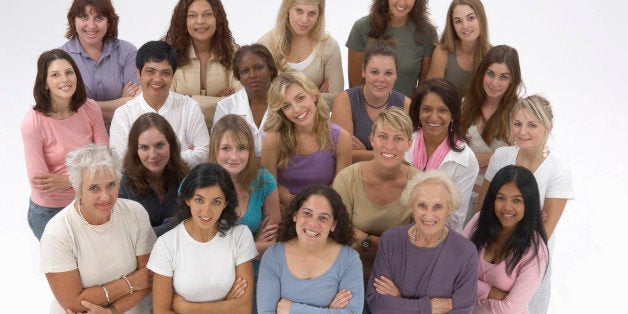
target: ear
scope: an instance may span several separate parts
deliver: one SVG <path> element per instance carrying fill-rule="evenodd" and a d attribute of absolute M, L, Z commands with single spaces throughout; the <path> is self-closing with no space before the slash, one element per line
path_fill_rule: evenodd
<path fill-rule="evenodd" d="M 136 67 L 136 72 L 138 80 L 140 79 L 141 75 L 141 69 L 137 68 Z"/>
<path fill-rule="evenodd" d="M 333 232 L 334 232 L 337 225 L 337 219 L 336 222 L 335 220 L 331 226 L 330 231 Z"/>
<path fill-rule="evenodd" d="M 186 199 L 185 202 L 188 207 L 191 207 L 190 202 L 191 201 Z"/>
<path fill-rule="evenodd" d="M 364 66 L 361 66 L 361 75 L 362 79 L 365 79 L 366 71 Z"/>

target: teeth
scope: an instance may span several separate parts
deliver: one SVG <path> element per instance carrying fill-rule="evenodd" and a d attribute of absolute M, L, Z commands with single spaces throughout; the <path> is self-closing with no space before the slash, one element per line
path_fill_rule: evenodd
<path fill-rule="evenodd" d="M 386 158 L 392 158 L 396 156 L 397 155 L 386 153 L 382 153 L 381 155 Z"/>
<path fill-rule="evenodd" d="M 210 221 L 211 219 L 211 217 L 202 217 L 201 215 L 200 219 L 204 221 Z"/>
<path fill-rule="evenodd" d="M 306 235 L 311 236 L 318 236 L 319 233 L 311 231 L 305 229 L 305 231 L 304 229 Z"/>
<path fill-rule="evenodd" d="M 428 125 L 432 127 L 437 127 L 442 125 L 442 123 L 429 123 L 428 121 Z"/>
<path fill-rule="evenodd" d="M 306 111 L 301 114 L 302 115 L 297 116 L 297 120 L 298 118 L 299 120 L 304 118 L 307 114 L 307 111 Z"/>
<path fill-rule="evenodd" d="M 403 7 L 396 5 L 395 8 L 401 11 L 403 11 L 407 8 L 405 7 Z"/>
<path fill-rule="evenodd" d="M 428 225 L 432 225 L 436 224 L 436 221 L 422 221 L 423 224 Z"/>

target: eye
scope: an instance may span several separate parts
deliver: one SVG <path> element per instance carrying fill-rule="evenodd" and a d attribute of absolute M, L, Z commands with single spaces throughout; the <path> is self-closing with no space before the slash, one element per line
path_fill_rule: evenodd
<path fill-rule="evenodd" d="M 443 209 L 443 205 L 441 204 L 438 204 L 434 205 L 433 209 L 435 210 L 439 210 Z"/>
<path fill-rule="evenodd" d="M 96 16 L 95 20 L 98 22 L 100 22 L 104 20 L 105 19 L 101 16 Z"/>
<path fill-rule="evenodd" d="M 203 15 L 205 17 L 210 17 L 214 15 L 213 12 L 208 12 Z"/>
<path fill-rule="evenodd" d="M 286 110 L 290 109 L 291 105 L 290 103 L 284 103 L 283 107 L 282 105 L 282 110 Z"/>
<path fill-rule="evenodd" d="M 425 203 L 418 203 L 416 207 L 420 209 L 425 209 L 427 207 Z"/>
<path fill-rule="evenodd" d="M 511 78 L 507 75 L 501 75 L 499 79 L 502 81 L 507 81 Z"/>
<path fill-rule="evenodd" d="M 329 217 L 327 216 L 322 216 L 319 218 L 320 220 L 325 222 L 329 220 Z"/>
<path fill-rule="evenodd" d="M 98 187 L 94 185 L 90 186 L 89 186 L 88 190 L 94 192 L 92 191 L 97 191 L 98 189 Z"/>
<path fill-rule="evenodd" d="M 430 108 L 425 106 L 421 106 L 420 109 L 420 111 L 425 113 L 429 113 L 431 110 Z"/>
<path fill-rule="evenodd" d="M 522 126 L 521 125 L 521 123 L 519 122 L 515 122 L 514 121 L 513 126 L 518 127 Z"/>
<path fill-rule="evenodd" d="M 312 216 L 311 212 L 307 211 L 304 211 L 303 214 L 303 216 L 307 217 L 311 217 Z"/>
<path fill-rule="evenodd" d="M 248 147 L 247 147 L 243 145 L 239 146 L 238 149 L 240 151 L 244 151 L 248 150 Z"/>
<path fill-rule="evenodd" d="M 473 21 L 477 18 L 473 15 L 472 15 L 468 17 L 468 21 Z"/>
<path fill-rule="evenodd" d="M 494 78 L 495 75 L 493 71 L 490 70 L 486 72 L 486 76 L 490 78 Z"/>
<path fill-rule="evenodd" d="M 497 195 L 499 196 L 496 196 L 496 200 L 501 201 L 505 201 L 505 197 L 501 195 Z"/>
<path fill-rule="evenodd" d="M 173 72 L 169 70 L 165 70 L 161 72 L 161 75 L 165 77 L 171 77 L 173 74 Z"/>
<path fill-rule="evenodd" d="M 447 113 L 449 112 L 448 108 L 443 107 L 438 109 L 439 113 Z"/>
<path fill-rule="evenodd" d="M 383 140 L 387 139 L 387 135 L 385 134 L 380 134 L 376 137 L 379 138 L 381 140 Z"/>
<path fill-rule="evenodd" d="M 390 76 L 389 77 L 394 75 L 395 73 L 392 71 L 386 71 L 385 74 L 386 76 Z"/>
<path fill-rule="evenodd" d="M 66 70 L 66 75 L 69 76 L 74 75 L 74 70 L 68 70 L 67 72 Z"/>
<path fill-rule="evenodd" d="M 194 19 L 198 16 L 196 14 L 188 14 L 188 19 Z"/>
<path fill-rule="evenodd" d="M 516 198 L 512 201 L 515 203 L 522 203 L 522 199 Z"/>
<path fill-rule="evenodd" d="M 318 14 L 318 12 L 312 11 L 313 12 L 309 12 L 308 15 L 310 17 L 316 17 Z"/>
<path fill-rule="evenodd" d="M 529 123 L 528 126 L 530 128 L 535 128 L 538 126 L 534 123 Z"/>
<path fill-rule="evenodd" d="M 194 201 L 196 204 L 200 204 L 199 205 L 204 203 L 204 199 L 200 197 L 196 197 L 195 199 L 194 197 Z"/>
<path fill-rule="evenodd" d="M 456 24 L 460 24 L 461 23 L 461 19 L 455 18 L 457 19 L 454 19 L 453 23 Z"/>
<path fill-rule="evenodd" d="M 212 201 L 212 205 L 217 206 L 221 206 L 223 203 L 222 199 L 215 199 L 213 200 Z"/>
<path fill-rule="evenodd" d="M 303 10 L 299 8 L 295 9 L 295 12 L 299 14 L 302 14 L 303 12 Z"/>
<path fill-rule="evenodd" d="M 166 144 L 164 142 L 160 142 L 156 144 L 156 148 L 159 149 L 160 149 L 164 148 Z"/>
<path fill-rule="evenodd" d="M 56 78 L 60 75 L 57 73 L 52 73 L 50 76 L 53 78 Z"/>
<path fill-rule="evenodd" d="M 139 144 L 138 149 L 142 151 L 147 151 L 149 149 L 148 145 L 140 145 Z"/>
<path fill-rule="evenodd" d="M 115 188 L 117 185 L 117 183 L 115 182 L 110 182 L 107 186 L 108 189 Z"/>
<path fill-rule="evenodd" d="M 370 74 L 375 76 L 379 74 L 379 71 L 377 70 L 372 70 L 371 69 Z"/>
<path fill-rule="evenodd" d="M 87 21 L 88 19 L 89 18 L 85 15 L 81 16 L 80 15 L 80 19 L 84 21 Z"/>
<path fill-rule="evenodd" d="M 255 66 L 254 69 L 256 71 L 260 71 L 264 69 L 265 65 L 263 64 L 259 64 Z"/>
<path fill-rule="evenodd" d="M 219 150 L 228 151 L 230 150 L 230 146 L 223 146 L 219 148 L 221 149 Z"/>
<path fill-rule="evenodd" d="M 401 136 L 395 136 L 394 139 L 394 141 L 398 142 L 405 141 L 405 138 Z"/>
<path fill-rule="evenodd" d="M 297 101 L 301 102 L 305 99 L 305 95 L 300 95 L 297 97 Z"/>

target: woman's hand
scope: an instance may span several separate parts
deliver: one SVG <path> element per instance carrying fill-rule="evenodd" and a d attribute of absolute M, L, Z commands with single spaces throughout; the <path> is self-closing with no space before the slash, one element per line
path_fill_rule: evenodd
<path fill-rule="evenodd" d="M 270 242 L 275 241 L 277 235 L 278 229 L 278 224 L 269 224 L 270 216 L 268 216 L 263 219 L 255 237 L 255 242 Z"/>
<path fill-rule="evenodd" d="M 279 195 L 280 200 L 280 204 L 286 206 L 287 208 L 294 197 L 294 195 L 290 193 L 288 189 L 284 186 L 280 184 L 278 184 L 277 188 Z"/>
<path fill-rule="evenodd" d="M 66 309 L 66 313 L 69 314 L 89 313 L 100 314 L 115 314 L 118 312 L 114 310 L 116 309 L 110 308 L 105 308 L 95 304 L 89 302 L 85 300 L 82 300 L 81 303 L 82 306 L 88 309 L 88 311 L 84 312 L 75 312 L 70 309 Z"/>
<path fill-rule="evenodd" d="M 451 298 L 432 298 L 431 300 L 432 314 L 448 313 L 449 312 L 453 309 L 453 302 Z"/>
<path fill-rule="evenodd" d="M 290 308 L 293 302 L 287 299 L 281 298 L 277 305 L 277 314 L 289 314 L 290 312 Z"/>
<path fill-rule="evenodd" d="M 235 93 L 235 88 L 230 86 L 223 89 L 219 94 L 218 92 L 217 97 L 226 97 L 231 95 Z"/>
<path fill-rule="evenodd" d="M 363 144 L 361 140 L 360 140 L 356 137 L 352 135 L 352 149 L 355 150 L 366 150 L 366 148 L 364 144 Z"/>
<path fill-rule="evenodd" d="M 487 298 L 490 299 L 501 300 L 505 299 L 508 294 L 508 293 L 493 286 L 492 285 Z"/>
<path fill-rule="evenodd" d="M 541 213 L 542 222 L 545 222 L 547 220 L 548 216 L 547 212 L 546 210 L 542 210 Z"/>
<path fill-rule="evenodd" d="M 153 274 L 147 267 L 142 267 L 126 276 L 129 281 L 130 281 L 134 291 L 146 289 L 152 287 L 152 280 Z"/>
<path fill-rule="evenodd" d="M 68 176 L 67 175 L 59 174 L 48 173 L 44 174 L 37 175 L 32 178 L 31 182 L 34 187 L 43 191 L 46 193 L 52 193 L 65 190 L 71 188 Z"/>
<path fill-rule="evenodd" d="M 322 93 L 329 93 L 329 84 L 328 80 L 324 80 L 319 87 L 319 91 Z"/>
<path fill-rule="evenodd" d="M 389 279 L 384 276 L 380 276 L 379 278 L 375 278 L 373 284 L 375 288 L 377 293 L 384 295 L 389 295 L 395 297 L 401 297 L 401 295 L 399 290 L 393 282 L 393 281 Z"/>
<path fill-rule="evenodd" d="M 341 289 L 335 296 L 331 303 L 328 306 L 328 308 L 333 309 L 344 309 L 348 304 L 352 297 L 352 292 L 346 289 Z"/>
<path fill-rule="evenodd" d="M 247 286 L 247 282 L 245 278 L 238 277 L 233 284 L 230 291 L 229 292 L 226 297 L 225 300 L 229 300 L 241 298 L 245 294 Z"/>
<path fill-rule="evenodd" d="M 123 88 L 121 97 L 134 97 L 138 95 L 140 90 L 139 85 L 133 82 L 128 82 Z"/>

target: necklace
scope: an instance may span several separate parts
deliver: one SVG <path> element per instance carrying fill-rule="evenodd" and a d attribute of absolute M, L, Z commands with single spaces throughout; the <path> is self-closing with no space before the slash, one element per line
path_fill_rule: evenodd
<path fill-rule="evenodd" d="M 110 218 L 105 224 L 98 226 L 93 225 L 88 222 L 83 215 L 81 209 L 81 204 L 79 201 L 78 206 L 78 212 L 81 218 L 90 228 L 91 229 L 96 232 L 103 232 L 108 230 L 111 225 L 112 221 L 112 217 L 110 215 Z M 111 215 L 113 215 L 113 208 L 111 211 Z"/>
<path fill-rule="evenodd" d="M 447 227 L 444 227 L 442 232 L 439 238 L 436 243 L 432 246 L 430 247 L 435 247 L 439 245 L 443 239 L 445 234 L 446 230 Z M 417 229 L 418 229 L 415 224 L 413 234 L 409 236 L 411 240 L 413 245 L 415 244 L 417 236 Z"/>
<path fill-rule="evenodd" d="M 365 103 L 367 106 L 372 108 L 373 109 L 380 109 L 386 106 L 388 103 L 392 92 L 389 92 L 388 96 L 386 100 L 382 105 L 376 106 L 373 105 L 369 103 L 365 96 L 364 89 L 364 84 L 362 87 L 362 93 L 363 99 Z"/>

